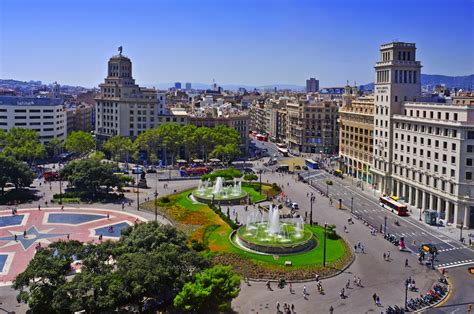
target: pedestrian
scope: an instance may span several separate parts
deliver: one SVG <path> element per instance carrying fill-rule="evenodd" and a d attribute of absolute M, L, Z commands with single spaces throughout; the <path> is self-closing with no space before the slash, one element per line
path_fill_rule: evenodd
<path fill-rule="evenodd" d="M 355 253 L 357 253 L 357 249 L 358 249 L 357 245 L 354 245 L 354 249 Z"/>
<path fill-rule="evenodd" d="M 110 218 L 109 213 L 107 213 L 107 218 L 109 221 Z"/>
<path fill-rule="evenodd" d="M 280 309 L 280 304 L 277 300 L 277 304 L 276 306 L 278 313 Z"/>
<path fill-rule="evenodd" d="M 381 303 L 380 298 L 378 295 L 376 298 L 376 304 L 377 306 L 381 306 Z"/>
<path fill-rule="evenodd" d="M 295 308 L 294 304 L 291 304 L 291 311 L 294 312 L 294 308 Z"/>
<path fill-rule="evenodd" d="M 350 279 L 348 279 L 346 283 L 346 289 L 348 289 L 350 285 Z"/>
<path fill-rule="evenodd" d="M 390 251 L 388 251 L 387 254 L 387 260 L 390 260 Z"/>
<path fill-rule="evenodd" d="M 71 239 L 70 238 L 70 234 L 67 234 L 67 240 Z"/>
<path fill-rule="evenodd" d="M 122 202 L 122 212 L 124 210 L 125 204 L 126 203 Z"/>
<path fill-rule="evenodd" d="M 14 240 L 17 241 L 17 235 L 15 233 L 14 238 Z"/>
<path fill-rule="evenodd" d="M 375 292 L 372 297 L 373 297 L 374 303 L 377 304 L 377 296 Z"/>
<path fill-rule="evenodd" d="M 357 282 L 357 286 L 362 287 L 361 280 L 360 276 L 359 278 L 358 276 Z"/>
<path fill-rule="evenodd" d="M 38 205 L 38 211 L 42 210 L 41 209 L 41 207 L 39 203 Z"/>
<path fill-rule="evenodd" d="M 101 233 L 99 236 L 99 241 L 102 241 L 103 236 Z"/>
<path fill-rule="evenodd" d="M 329 309 L 329 313 L 332 314 L 333 314 L 334 309 L 332 305 L 331 305 Z"/>
<path fill-rule="evenodd" d="M 304 284 L 303 289 L 303 297 L 306 298 L 307 290 L 306 291 L 306 287 Z"/>
<path fill-rule="evenodd" d="M 26 228 L 23 233 L 23 237 L 26 238 L 27 234 Z"/>
<path fill-rule="evenodd" d="M 291 295 L 293 292 L 292 285 L 291 281 L 289 284 L 289 289 Z"/>
<path fill-rule="evenodd" d="M 408 259 L 406 259 L 405 262 L 405 267 L 408 267 Z"/>
<path fill-rule="evenodd" d="M 64 206 L 62 204 L 61 209 L 61 211 L 64 211 Z"/>
<path fill-rule="evenodd" d="M 348 227 L 344 226 L 344 232 L 348 233 L 347 232 L 347 228 Z"/>
<path fill-rule="evenodd" d="M 340 295 L 341 299 L 344 299 L 345 297 L 344 293 L 345 291 L 343 287 L 340 292 Z"/>
<path fill-rule="evenodd" d="M 383 255 L 383 259 L 386 260 L 386 253 L 384 251 Z"/>

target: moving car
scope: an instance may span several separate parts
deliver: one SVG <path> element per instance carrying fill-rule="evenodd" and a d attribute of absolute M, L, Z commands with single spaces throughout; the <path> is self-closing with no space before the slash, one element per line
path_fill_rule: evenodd
<path fill-rule="evenodd" d="M 132 174 L 140 174 L 145 171 L 144 170 L 142 167 L 136 166 L 132 168 Z"/>

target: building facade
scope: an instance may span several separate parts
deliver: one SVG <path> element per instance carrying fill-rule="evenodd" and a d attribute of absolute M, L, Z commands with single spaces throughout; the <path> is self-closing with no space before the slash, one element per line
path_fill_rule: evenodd
<path fill-rule="evenodd" d="M 446 99 L 445 103 L 422 102 L 420 78 L 421 63 L 416 60 L 416 44 L 395 42 L 382 45 L 380 51 L 380 61 L 376 63 L 376 69 L 373 157 L 372 171 L 374 178 L 374 188 L 385 194 L 395 195 L 418 210 L 420 220 L 424 211 L 429 210 L 436 211 L 439 218 L 458 226 L 466 226 L 472 228 L 474 224 L 474 194 L 473 169 L 474 155 L 474 98 L 464 97 Z"/>
<path fill-rule="evenodd" d="M 66 108 L 67 122 L 67 132 L 68 134 L 73 131 L 77 131 L 81 130 L 82 131 L 89 132 L 95 129 L 94 121 L 95 107 L 87 104 L 78 104 L 80 105 L 75 105 L 71 107 Z"/>
<path fill-rule="evenodd" d="M 100 92 L 95 98 L 96 104 L 96 118 L 95 131 L 99 140 L 104 140 L 111 136 L 118 135 L 134 138 L 142 132 L 149 128 L 152 128 L 158 125 L 158 105 L 157 94 L 154 89 L 149 89 L 138 86 L 132 76 L 132 64 L 131 60 L 121 54 L 111 57 L 108 63 L 108 74 L 103 84 L 99 84 Z"/>
<path fill-rule="evenodd" d="M 306 92 L 309 93 L 315 93 L 319 91 L 319 80 L 314 79 L 316 78 L 311 78 L 307 80 L 306 81 Z"/>
<path fill-rule="evenodd" d="M 339 147 L 339 155 L 343 172 L 368 184 L 372 184 L 372 177 L 371 168 L 373 156 L 374 109 L 374 100 L 373 96 L 367 96 L 357 97 L 357 88 L 352 88 L 346 85 L 346 91 L 343 97 L 343 104 L 339 111 L 340 126 Z"/>
<path fill-rule="evenodd" d="M 286 131 L 286 136 L 288 147 L 291 152 L 308 153 L 321 153 L 332 154 L 337 152 L 339 143 L 338 110 L 340 104 L 338 101 L 317 99 L 311 100 L 306 99 L 302 100 L 301 99 L 296 102 L 288 102 L 286 106 L 286 113 L 287 118 Z"/>
<path fill-rule="evenodd" d="M 0 96 L 0 128 L 7 132 L 10 129 L 15 127 L 32 129 L 38 132 L 39 138 L 42 143 L 46 143 L 53 139 L 57 139 L 64 141 L 67 135 L 67 121 L 66 112 L 64 111 L 62 99 L 56 98 L 38 98 L 28 97 L 6 96 Z"/>

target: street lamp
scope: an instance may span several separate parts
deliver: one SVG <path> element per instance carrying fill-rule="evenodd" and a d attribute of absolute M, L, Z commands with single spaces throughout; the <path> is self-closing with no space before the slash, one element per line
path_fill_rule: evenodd
<path fill-rule="evenodd" d="M 325 223 L 324 228 L 324 238 L 323 255 L 323 267 L 325 267 L 326 257 L 326 246 L 327 230 L 327 223 Z"/>
<path fill-rule="evenodd" d="M 259 175 L 260 189 L 259 188 L 260 192 L 260 195 L 262 195 L 262 174 L 263 170 L 261 168 L 259 171 Z"/>
<path fill-rule="evenodd" d="M 137 211 L 139 211 L 139 178 L 140 174 L 138 173 L 141 171 L 137 171 Z"/>
<path fill-rule="evenodd" d="M 460 231 L 460 242 L 463 242 L 462 232 L 464 224 L 464 220 L 465 219 L 461 220 Z"/>
<path fill-rule="evenodd" d="M 329 191 L 328 193 L 329 186 L 329 182 L 330 181 L 326 180 L 326 188 L 327 186 L 326 193 L 326 197 L 329 197 Z"/>
<path fill-rule="evenodd" d="M 158 194 L 157 190 L 158 180 L 158 174 L 156 171 L 156 178 L 155 191 L 154 195 L 155 197 L 154 201 L 155 217 L 155 222 L 157 222 L 157 198 Z"/>
<path fill-rule="evenodd" d="M 310 224 L 312 227 L 313 223 L 313 204 L 315 200 L 315 195 L 314 197 L 312 192 L 311 191 L 310 200 Z"/>
<path fill-rule="evenodd" d="M 387 232 L 387 216 L 385 216 L 384 219 L 384 233 L 386 236 Z"/>
<path fill-rule="evenodd" d="M 406 279 L 405 282 L 405 311 L 408 311 L 408 307 L 407 302 L 408 291 L 409 279 Z"/>
<path fill-rule="evenodd" d="M 351 197 L 351 215 L 353 212 L 353 201 L 354 197 L 352 195 Z"/>
<path fill-rule="evenodd" d="M 59 170 L 58 168 L 59 185 L 60 192 L 59 195 L 59 204 L 62 205 L 62 183 L 60 171 L 61 169 L 61 164 L 59 161 L 58 166 Z"/>

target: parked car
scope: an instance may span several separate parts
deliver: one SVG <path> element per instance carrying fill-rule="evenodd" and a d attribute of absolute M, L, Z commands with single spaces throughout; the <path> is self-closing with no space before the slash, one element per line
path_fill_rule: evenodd
<path fill-rule="evenodd" d="M 291 209 L 296 210 L 300 209 L 299 208 L 298 204 L 296 202 L 292 202 L 294 203 L 291 203 Z"/>
<path fill-rule="evenodd" d="M 145 171 L 144 170 L 142 167 L 136 166 L 137 167 L 133 167 L 132 170 L 132 174 L 140 174 Z"/>
<path fill-rule="evenodd" d="M 156 173 L 157 171 L 156 172 L 156 167 L 152 165 L 150 166 L 148 166 L 147 169 L 147 173 Z"/>

